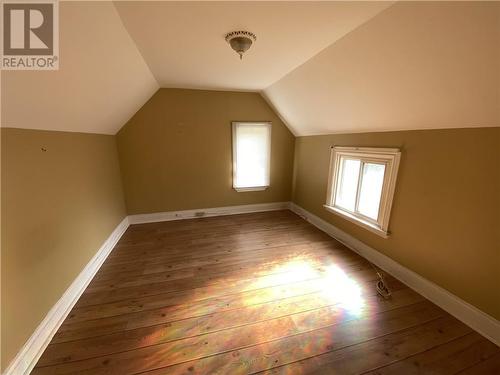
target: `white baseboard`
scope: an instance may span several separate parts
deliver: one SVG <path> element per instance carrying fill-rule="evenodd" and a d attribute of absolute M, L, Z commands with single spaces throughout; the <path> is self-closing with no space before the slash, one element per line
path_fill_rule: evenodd
<path fill-rule="evenodd" d="M 146 223 L 194 218 L 269 211 L 286 209 L 290 209 L 290 202 L 275 202 L 269 203 L 234 206 L 166 212 L 128 216 L 118 225 L 101 247 L 49 312 L 3 373 L 3 375 L 28 375 L 32 370 L 57 331 L 75 304 L 130 224 Z"/>
<path fill-rule="evenodd" d="M 291 210 L 299 215 L 321 230 L 325 232 L 380 268 L 398 279 L 476 331 L 500 347 L 500 322 L 492 317 L 446 290 L 407 268 L 324 220 L 306 210 L 292 202 L 290 206 Z"/>
<path fill-rule="evenodd" d="M 270 203 L 234 206 L 134 215 L 128 216 L 119 224 L 90 261 L 59 300 L 52 308 L 38 327 L 6 369 L 3 375 L 28 375 L 36 364 L 45 349 L 70 311 L 130 224 L 135 224 L 215 216 L 289 209 L 301 216 L 320 229 L 341 242 L 368 260 L 395 277 L 496 344 L 500 346 L 500 322 L 442 288 L 422 277 L 329 223 L 291 202 L 275 202 Z"/>
<path fill-rule="evenodd" d="M 290 208 L 290 202 L 274 202 L 270 203 L 255 204 L 210 208 L 194 209 L 190 210 L 174 211 L 145 214 L 130 215 L 129 218 L 130 224 L 138 224 L 156 222 L 207 217 L 230 215 L 246 213 L 270 211 L 288 209 Z"/>
<path fill-rule="evenodd" d="M 99 249 L 95 255 L 80 273 L 63 295 L 52 308 L 37 328 L 6 369 L 3 375 L 26 375 L 30 373 L 55 334 L 85 289 L 108 256 L 129 225 L 128 217 L 125 217 Z"/>

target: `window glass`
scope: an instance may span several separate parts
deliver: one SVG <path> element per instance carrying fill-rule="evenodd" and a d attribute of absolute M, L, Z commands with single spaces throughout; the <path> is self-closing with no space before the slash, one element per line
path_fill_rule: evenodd
<path fill-rule="evenodd" d="M 377 221 L 383 185 L 384 180 L 385 166 L 384 164 L 368 163 L 364 163 L 363 166 L 362 177 L 359 195 L 358 207 L 358 211 L 362 214 Z"/>
<path fill-rule="evenodd" d="M 238 123 L 235 127 L 233 143 L 235 150 L 235 162 L 234 187 L 238 188 L 261 187 L 269 185 L 269 174 L 270 124 L 256 124 Z"/>
<path fill-rule="evenodd" d="M 335 205 L 354 212 L 355 208 L 360 166 L 360 160 L 355 160 L 343 158 L 341 160 L 341 172 L 339 176 Z"/>

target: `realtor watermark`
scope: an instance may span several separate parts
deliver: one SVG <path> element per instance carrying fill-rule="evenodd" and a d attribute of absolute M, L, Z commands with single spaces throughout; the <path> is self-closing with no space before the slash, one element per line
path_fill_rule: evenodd
<path fill-rule="evenodd" d="M 1 42 L 1 69 L 6 70 L 57 70 L 59 66 L 59 25 L 58 0 L 7 1 L 3 0 L 1 4 L 2 35 Z"/>

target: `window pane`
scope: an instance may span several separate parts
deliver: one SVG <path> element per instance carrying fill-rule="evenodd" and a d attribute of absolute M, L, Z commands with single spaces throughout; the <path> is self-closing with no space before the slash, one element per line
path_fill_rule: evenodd
<path fill-rule="evenodd" d="M 378 214 L 381 197 L 385 168 L 385 164 L 365 163 L 363 168 L 361 186 L 358 207 L 358 211 L 362 214 L 375 220 L 378 220 Z"/>
<path fill-rule="evenodd" d="M 234 186 L 239 188 L 248 187 L 269 186 L 269 175 L 268 166 L 270 134 L 270 129 L 269 124 L 237 124 L 235 133 L 236 139 L 234 140 L 236 153 L 236 166 Z"/>
<path fill-rule="evenodd" d="M 360 160 L 345 159 L 341 158 L 341 170 L 338 182 L 336 196 L 335 205 L 354 212 L 358 183 L 360 164 Z"/>

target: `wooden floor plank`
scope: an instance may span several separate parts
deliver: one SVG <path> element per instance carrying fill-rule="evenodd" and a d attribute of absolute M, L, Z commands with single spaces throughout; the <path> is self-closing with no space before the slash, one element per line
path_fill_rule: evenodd
<path fill-rule="evenodd" d="M 373 370 L 366 373 L 372 375 L 388 375 L 407 374 L 409 375 L 427 373 L 440 374 L 454 374 L 463 369 L 474 366 L 494 355 L 498 353 L 500 349 L 495 345 L 476 333 L 473 332 L 466 335 L 450 341 L 442 345 L 437 345 L 420 353 L 409 356 L 390 365 Z M 443 337 L 443 332 L 440 332 L 439 337 Z"/>
<path fill-rule="evenodd" d="M 156 297 L 152 298 L 149 304 L 145 306 L 145 302 L 135 303 L 128 303 L 118 307 L 124 311 L 113 310 L 120 315 L 109 316 L 94 310 L 95 315 L 93 319 L 87 321 L 73 322 L 69 320 L 72 314 L 77 314 L 77 310 L 74 310 L 60 328 L 53 339 L 54 343 L 112 333 L 120 330 L 138 328 L 193 317 L 199 317 L 217 312 L 233 310 L 246 306 L 260 304 L 297 296 L 324 291 L 324 285 L 320 280 L 316 279 L 300 282 L 291 282 L 285 285 L 261 289 L 219 297 L 215 297 L 198 301 L 183 300 L 183 303 L 164 307 L 165 303 Z M 360 288 L 364 287 L 371 288 L 376 277 L 371 271 L 364 270 L 356 274 Z M 402 287 L 401 283 L 393 282 L 393 290 Z M 154 307 L 158 308 L 146 309 L 144 307 Z M 105 314 L 110 314 L 108 309 Z"/>
<path fill-rule="evenodd" d="M 321 354 L 375 338 L 379 336 L 425 323 L 443 316 L 443 311 L 427 302 L 422 303 L 372 316 L 366 319 L 358 319 L 342 324 L 328 326 L 314 331 L 287 337 L 277 340 L 225 353 L 156 370 L 149 372 L 150 375 L 187 373 L 198 374 L 207 374 L 217 372 L 231 374 L 247 374 L 262 371 L 283 364 Z M 321 321 L 330 319 L 322 316 L 317 316 Z M 315 322 L 314 318 L 309 322 Z"/>
<path fill-rule="evenodd" d="M 470 329 L 448 315 L 418 326 L 413 327 L 338 350 L 331 351 L 324 354 L 262 372 L 267 375 L 290 374 L 327 374 L 331 373 L 352 374 L 368 373 L 371 369 L 378 368 L 396 362 L 403 358 L 428 350 L 434 347 L 463 337 L 470 333 Z M 413 372 L 407 372 L 407 366 L 400 366 L 395 374 L 410 374 Z M 376 374 L 376 371 L 369 374 Z"/>
<path fill-rule="evenodd" d="M 418 374 L 427 372 L 440 373 L 493 373 L 500 368 L 497 357 L 500 349 L 389 275 L 387 279 L 393 292 L 392 298 L 384 301 L 373 288 L 378 275 L 368 262 L 291 212 L 279 211 L 135 225 L 130 226 L 56 334 L 34 369 L 33 374 L 214 374 L 247 374 L 259 372 L 277 374 L 333 373 L 338 374 Z"/>
<path fill-rule="evenodd" d="M 304 355 L 304 348 L 313 353 L 319 353 L 334 347 L 340 347 L 375 337 L 383 332 L 403 329 L 443 316 L 444 312 L 425 300 L 416 304 L 383 313 L 372 315 L 365 319 L 350 318 L 342 308 L 325 308 L 247 326 L 240 327 L 230 330 L 143 348 L 136 350 L 98 358 L 47 367 L 40 367 L 32 374 L 71 374 L 91 370 L 95 373 L 136 373 L 166 366 L 171 366 L 181 363 L 181 367 L 189 366 L 185 362 L 198 358 L 196 370 L 192 373 L 201 374 L 211 373 L 214 369 L 201 366 L 204 358 L 209 357 L 209 362 L 225 369 L 226 373 L 248 373 L 272 366 L 275 361 L 281 362 Z M 240 361 L 235 359 L 234 354 L 236 349 L 241 349 L 239 353 L 246 358 L 243 365 L 236 366 Z M 254 353 L 262 353 L 261 349 L 265 352 L 275 352 L 271 359 L 261 354 L 255 358 Z"/>
<path fill-rule="evenodd" d="M 283 273 L 265 276 L 253 279 L 245 279 L 234 282 L 221 283 L 203 287 L 179 289 L 178 284 L 171 284 L 161 285 L 164 289 L 160 289 L 152 288 L 144 293 L 128 297 L 123 293 L 112 296 L 117 298 L 109 298 L 110 303 L 104 303 L 104 299 L 100 304 L 87 306 L 79 306 L 75 308 L 66 321 L 68 323 L 93 319 L 97 316 L 102 317 L 114 316 L 126 313 L 149 310 L 160 307 L 176 305 L 186 303 L 186 301 L 193 302 L 246 292 L 256 291 L 262 289 L 284 286 L 304 281 L 322 280 L 323 272 L 318 271 L 313 274 L 293 272 Z M 352 267 L 349 268 L 350 274 L 356 271 L 366 271 L 370 268 L 357 266 L 353 272 Z"/>
<path fill-rule="evenodd" d="M 196 268 L 211 267 L 223 264 L 229 265 L 242 263 L 251 260 L 255 262 L 265 262 L 274 257 L 275 252 L 277 258 L 281 253 L 279 248 L 285 247 L 285 252 L 282 256 L 286 258 L 297 257 L 303 255 L 307 255 L 307 250 L 313 247 L 309 244 L 303 244 L 299 245 L 293 244 L 281 244 L 283 245 L 270 246 L 265 249 L 254 250 L 250 253 L 246 253 L 242 256 L 241 254 L 233 254 L 222 257 L 208 257 L 204 256 L 193 259 L 170 260 L 168 259 L 164 262 L 149 263 L 145 262 L 134 265 L 120 265 L 113 267 L 105 268 L 101 268 L 102 274 L 95 275 L 97 281 L 114 279 L 123 275 L 130 276 L 149 274 L 174 270 Z M 293 251 L 289 251 L 288 246 L 292 246 Z"/>
<path fill-rule="evenodd" d="M 475 365 L 457 373 L 461 375 L 498 375 L 500 372 L 500 354 L 497 354 Z"/>
<path fill-rule="evenodd" d="M 110 260 L 117 260 L 130 258 L 134 256 L 140 255 L 154 256 L 162 254 L 167 250 L 169 254 L 174 256 L 182 253 L 197 254 L 201 248 L 204 253 L 210 251 L 220 251 L 223 246 L 234 251 L 250 251 L 255 248 L 262 248 L 262 243 L 272 245 L 284 238 L 289 238 L 291 233 L 305 233 L 307 230 L 307 223 L 300 223 L 300 227 L 294 223 L 293 224 L 274 228 L 271 234 L 268 228 L 257 231 L 237 229 L 232 229 L 231 226 L 225 226 L 223 230 L 227 231 L 227 235 L 222 235 L 219 233 L 217 237 L 212 236 L 212 241 L 203 244 L 193 243 L 194 236 L 193 231 L 187 231 L 187 237 L 177 232 L 170 232 L 166 238 L 164 234 L 152 234 L 149 236 L 159 237 L 163 236 L 165 239 L 155 238 L 154 242 L 136 241 L 133 243 L 121 243 L 117 245 L 116 252 L 110 255 Z M 295 236 L 299 243 L 307 243 L 308 239 L 303 236 Z M 316 234 L 316 236 L 324 241 L 331 240 L 323 235 Z M 198 236 L 203 230 L 195 229 Z M 241 243 L 239 240 L 244 235 L 245 241 Z M 255 241 L 261 246 L 257 247 L 253 244 Z M 251 232 L 254 241 L 249 238 Z M 168 241 L 173 238 L 176 241 Z"/>
<path fill-rule="evenodd" d="M 296 255 L 289 253 L 281 256 L 278 254 L 272 258 L 272 261 L 260 262 L 256 265 L 256 261 L 252 258 L 243 260 L 241 263 L 229 264 L 225 262 L 209 267 L 192 267 L 164 272 L 131 276 L 130 274 L 126 274 L 121 277 L 117 276 L 110 280 L 94 280 L 88 287 L 84 294 L 105 291 L 110 291 L 118 289 L 150 284 L 167 281 L 177 280 L 195 277 L 202 278 L 207 281 L 230 277 L 238 278 L 247 274 L 254 276 L 262 276 L 279 272 L 287 271 L 275 263 L 280 259 L 290 262 L 292 259 L 297 262 L 303 259 L 310 261 L 312 257 L 319 258 L 317 252 L 311 252 L 313 256 L 303 253 Z M 360 262 L 360 257 L 337 256 L 333 255 L 328 255 L 328 261 L 335 263 L 339 262 L 350 263 Z"/>
<path fill-rule="evenodd" d="M 49 345 L 38 365 L 47 365 L 84 359 L 121 352 L 195 336 L 204 335 L 211 333 L 279 318 L 327 307 L 339 307 L 339 303 L 327 299 L 322 292 L 311 294 L 263 304 L 250 306 L 225 312 L 221 312 L 199 318 L 190 318 L 169 323 L 106 335 L 88 339 Z M 371 313 L 385 311 L 423 301 L 423 297 L 407 288 L 395 292 L 395 298 L 386 301 L 373 294 L 365 298 L 361 311 Z M 357 318 L 357 314 L 345 314 L 352 318 Z M 110 341 L 114 345 L 109 345 Z"/>
<path fill-rule="evenodd" d="M 192 261 L 196 259 L 210 259 L 214 257 L 219 257 L 219 259 L 226 260 L 239 256 L 243 259 L 261 254 L 276 254 L 283 253 L 287 254 L 293 250 L 299 251 L 302 250 L 306 251 L 317 250 L 328 250 L 339 253 L 343 256 L 348 257 L 349 251 L 341 246 L 334 244 L 330 241 L 325 241 L 310 241 L 302 243 L 298 242 L 284 245 L 267 242 L 267 247 L 257 246 L 251 249 L 242 248 L 241 245 L 235 245 L 229 246 L 219 245 L 211 249 L 205 249 L 202 251 L 195 246 L 195 250 L 186 250 L 181 248 L 178 252 L 168 249 L 160 249 L 153 253 L 142 253 L 125 258 L 125 257 L 110 259 L 108 264 L 109 266 L 128 265 L 132 264 L 137 266 L 137 256 L 148 259 L 143 263 L 156 263 L 160 262 L 177 263 L 184 261 Z"/>
<path fill-rule="evenodd" d="M 215 281 L 211 283 L 207 283 L 205 278 L 196 278 L 194 275 L 187 280 L 172 282 L 172 280 L 164 280 L 156 283 L 152 282 L 144 285 L 130 286 L 126 286 L 122 285 L 109 291 L 103 291 L 99 292 L 91 290 L 86 291 L 79 302 L 78 307 L 111 302 L 131 298 L 136 298 L 144 296 L 176 291 L 202 287 L 210 284 L 215 287 L 216 283 L 221 284 L 226 284 L 230 282 L 227 277 L 220 277 Z M 370 265 L 366 261 L 358 259 L 348 259 L 336 258 L 325 252 L 318 251 L 317 256 L 312 253 L 302 255 L 307 257 L 309 264 L 313 268 L 313 261 L 317 267 L 314 268 L 319 268 L 329 260 L 334 264 L 338 265 L 347 272 L 354 270 L 369 269 Z M 293 265 L 289 265 L 288 269 L 276 265 L 270 269 L 270 274 L 265 276 L 260 276 L 260 278 L 266 278 L 274 277 L 275 274 L 301 271 L 298 269 L 293 269 Z M 250 280 L 257 279 L 251 270 L 247 273 L 241 269 L 239 277 L 233 278 L 233 283 L 242 283 L 246 280 Z M 221 264 L 221 268 L 228 266 L 225 264 Z"/>
<path fill-rule="evenodd" d="M 217 238 L 191 239 L 190 241 L 180 238 L 174 241 L 158 240 L 156 242 L 145 245 L 136 244 L 127 246 L 128 252 L 135 255 L 142 253 L 146 250 L 153 252 L 167 251 L 172 255 L 179 255 L 183 253 L 192 253 L 200 251 L 220 250 L 221 247 L 226 247 L 230 249 L 247 250 L 247 251 L 269 247 L 283 246 L 289 244 L 296 244 L 319 241 L 328 241 L 329 239 L 326 234 L 319 232 L 312 232 L 307 227 L 298 229 L 290 228 L 274 231 L 261 232 L 248 234 L 244 236 L 244 241 L 242 241 L 242 235 L 232 236 L 220 236 Z M 113 260 L 120 256 L 125 257 L 125 254 L 119 254 L 110 259 Z M 118 250 L 118 253 L 122 252 L 123 248 Z"/>

